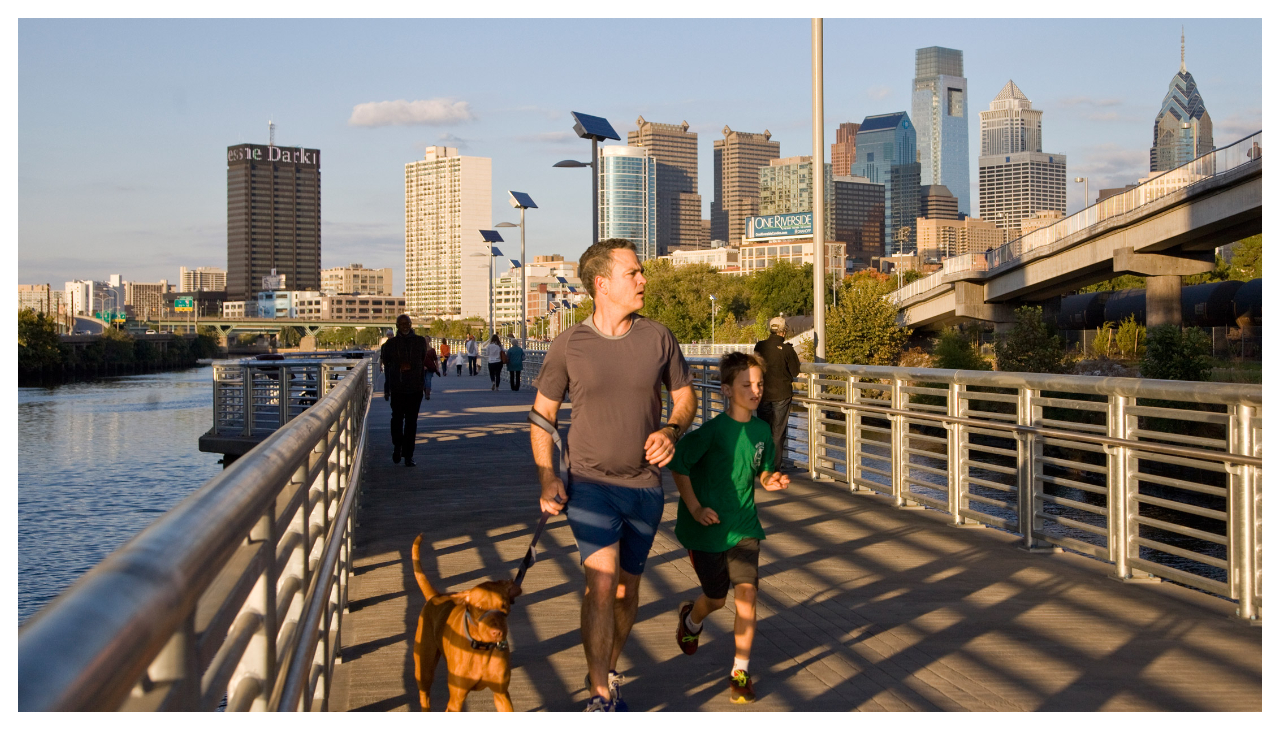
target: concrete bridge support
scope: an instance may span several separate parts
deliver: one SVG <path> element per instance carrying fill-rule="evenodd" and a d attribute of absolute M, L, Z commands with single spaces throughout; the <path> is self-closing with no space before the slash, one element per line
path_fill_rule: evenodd
<path fill-rule="evenodd" d="M 1148 328 L 1166 324 L 1182 325 L 1182 304 L 1181 299 L 1182 277 L 1211 271 L 1214 265 L 1212 252 L 1197 253 L 1178 256 L 1162 254 L 1137 254 L 1131 246 L 1116 250 L 1113 262 L 1113 269 L 1116 274 L 1133 274 L 1146 276 L 1146 324 Z"/>

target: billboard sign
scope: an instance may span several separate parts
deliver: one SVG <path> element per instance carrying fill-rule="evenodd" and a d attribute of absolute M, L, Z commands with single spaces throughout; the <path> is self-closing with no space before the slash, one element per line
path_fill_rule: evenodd
<path fill-rule="evenodd" d="M 194 297 L 177 297 L 174 301 L 174 312 L 190 312 L 194 311 Z"/>
<path fill-rule="evenodd" d="M 746 222 L 746 240 L 765 240 L 779 238 L 789 238 L 812 237 L 813 233 L 813 216 L 811 212 L 795 213 L 747 217 Z"/>

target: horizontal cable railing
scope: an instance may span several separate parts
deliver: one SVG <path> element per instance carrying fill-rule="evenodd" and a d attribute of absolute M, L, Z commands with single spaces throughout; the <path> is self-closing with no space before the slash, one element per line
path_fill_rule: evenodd
<path fill-rule="evenodd" d="M 804 363 L 797 381 L 787 451 L 815 477 L 890 497 L 898 506 L 918 505 L 948 511 L 955 526 L 983 524 L 1016 532 L 1030 551 L 1066 548 L 1112 563 L 1118 578 L 1162 577 L 1237 601 L 1240 617 L 1261 618 L 1261 386 L 1174 381 Z M 690 358 L 700 402 L 697 424 L 723 409 L 714 359 Z"/>
<path fill-rule="evenodd" d="M 97 565 L 19 628 L 19 710 L 215 710 L 326 709 L 350 573 L 351 531 L 358 493 L 370 397 L 370 367 L 353 367 L 320 399 Z"/>
<path fill-rule="evenodd" d="M 1223 174 L 1260 159 L 1262 154 L 1262 130 L 1229 145 L 1215 150 L 1126 191 L 1107 198 L 1053 224 L 1031 232 L 984 254 L 973 254 L 944 260 L 942 269 L 888 294 L 889 300 L 899 305 L 911 298 L 942 285 L 945 276 L 962 272 L 991 272 L 1015 263 L 1028 253 L 1063 240 L 1102 222 L 1129 214 L 1151 203 L 1201 182 Z M 949 270 L 946 264 L 954 262 Z"/>

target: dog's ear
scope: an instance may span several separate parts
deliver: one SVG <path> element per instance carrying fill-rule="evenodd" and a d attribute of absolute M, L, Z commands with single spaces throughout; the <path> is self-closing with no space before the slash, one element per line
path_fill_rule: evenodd
<path fill-rule="evenodd" d="M 510 602 L 514 603 L 515 599 L 523 593 L 521 586 L 516 584 L 511 580 L 501 581 L 506 584 L 506 593 Z"/>

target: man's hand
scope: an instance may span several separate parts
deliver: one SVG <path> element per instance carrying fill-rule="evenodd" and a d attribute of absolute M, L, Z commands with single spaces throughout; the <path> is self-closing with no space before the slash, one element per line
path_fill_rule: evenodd
<path fill-rule="evenodd" d="M 763 487 L 768 491 L 777 491 L 786 489 L 790 482 L 789 477 L 781 472 L 773 472 L 763 475 L 761 482 Z"/>
<path fill-rule="evenodd" d="M 720 521 L 716 512 L 712 509 L 708 507 L 700 506 L 692 515 L 697 522 L 705 526 L 709 526 L 713 524 L 718 524 Z"/>
<path fill-rule="evenodd" d="M 384 388 L 384 399 L 385 401 L 389 401 L 389 389 Z"/>
<path fill-rule="evenodd" d="M 650 463 L 659 467 L 667 465 L 673 457 L 675 452 L 675 444 L 672 438 L 672 428 L 664 427 L 650 434 L 645 443 L 645 457 Z"/>
<path fill-rule="evenodd" d="M 557 478 L 553 478 L 549 483 L 543 481 L 540 501 L 540 507 L 543 512 L 553 515 L 557 515 L 563 510 L 568 498 L 564 490 L 562 482 Z"/>

